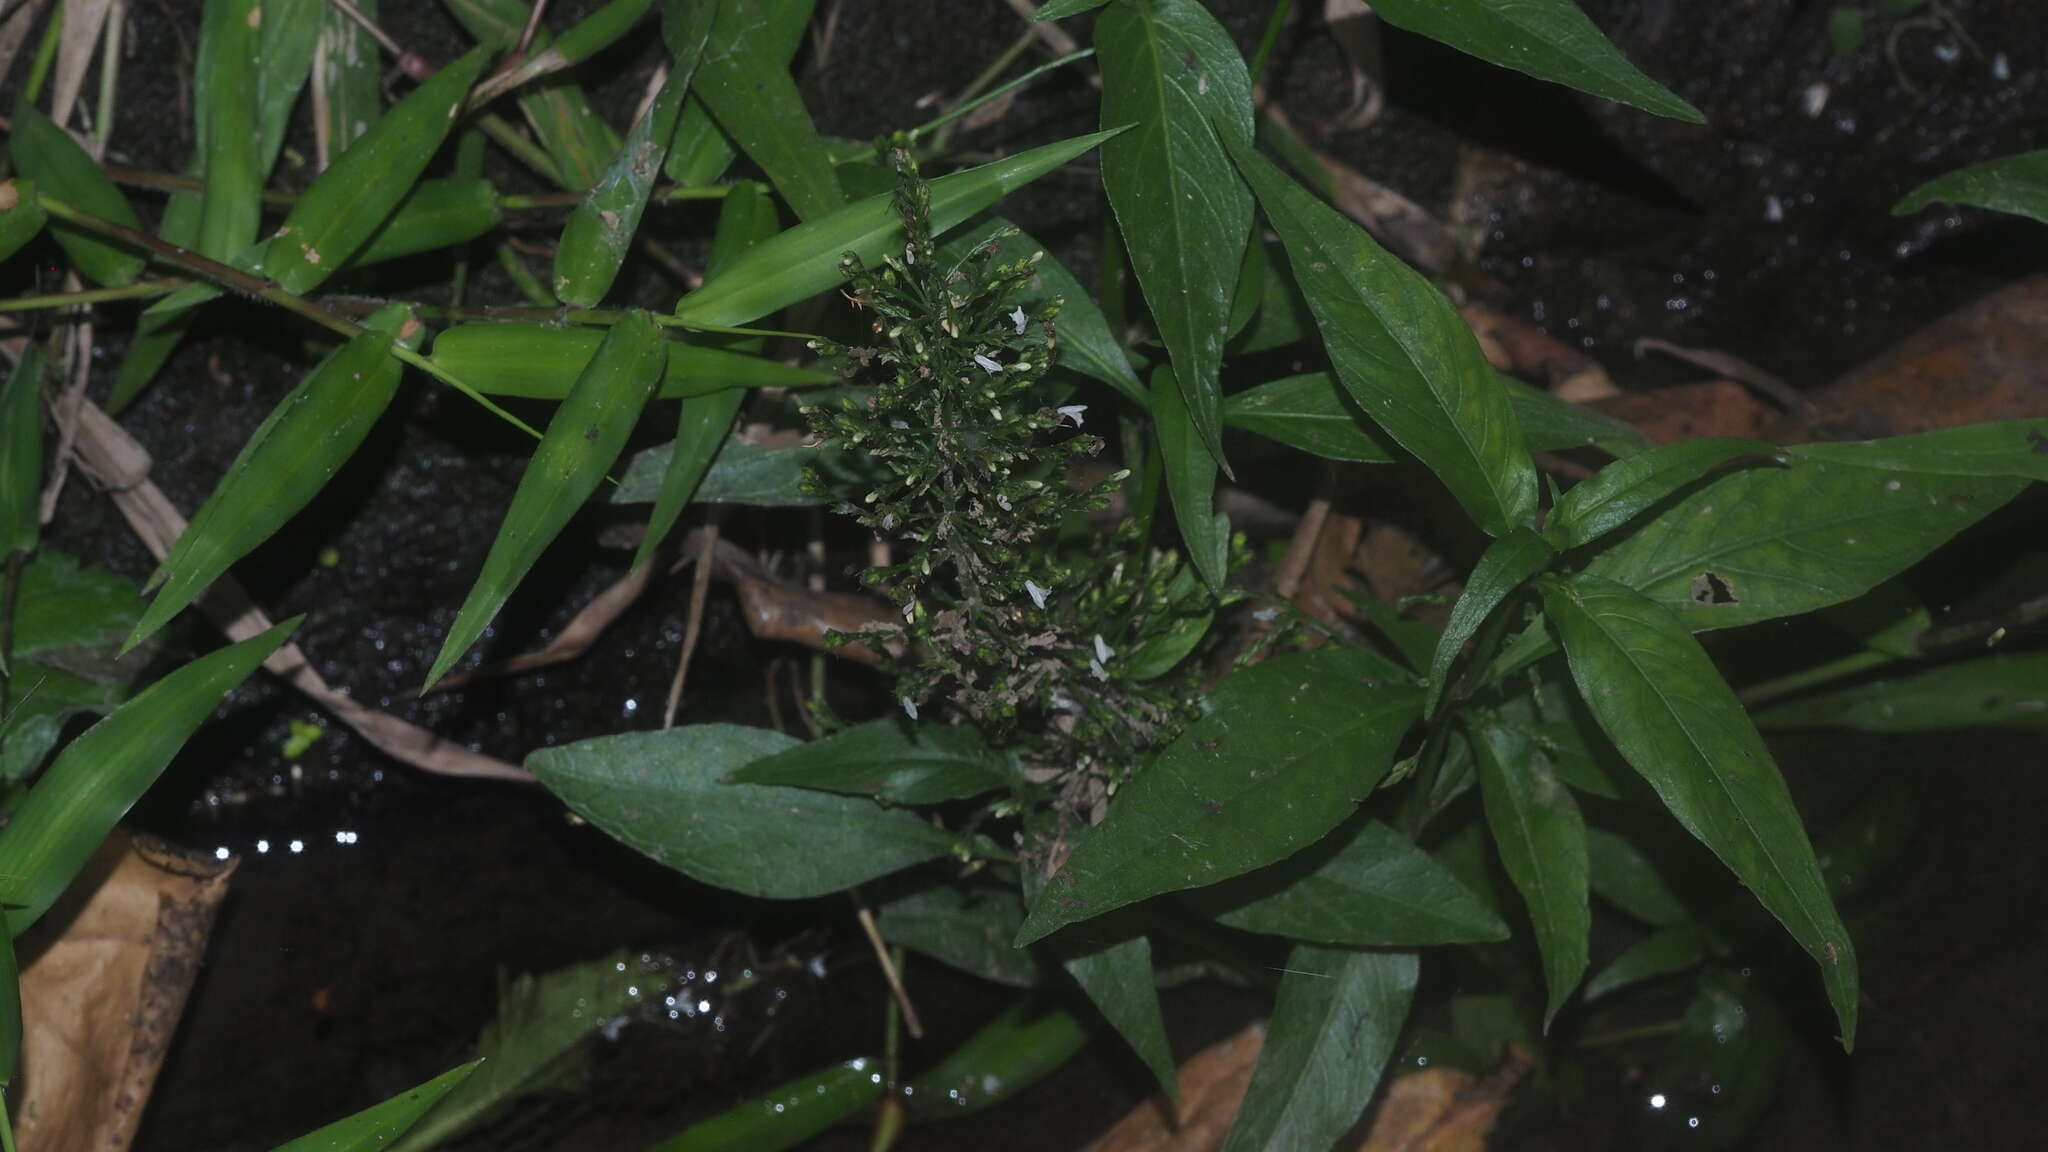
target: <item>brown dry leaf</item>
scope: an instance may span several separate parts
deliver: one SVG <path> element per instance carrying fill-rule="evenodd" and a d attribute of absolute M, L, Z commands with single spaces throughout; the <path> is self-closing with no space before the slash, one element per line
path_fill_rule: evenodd
<path fill-rule="evenodd" d="M 120 1152 L 130 1146 L 204 953 L 215 915 L 237 861 L 183 852 L 153 839 L 114 832 L 51 913 L 19 941 L 25 961 L 20 980 L 24 1022 L 16 1129 L 19 1147 L 34 1152 Z"/>
<path fill-rule="evenodd" d="M 1220 1149 L 1247 1087 L 1265 1035 L 1265 1025 L 1256 1022 L 1239 1033 L 1200 1051 L 1177 1070 L 1181 1101 L 1175 1113 L 1163 1096 L 1155 1096 L 1131 1111 L 1108 1132 L 1084 1148 L 1082 1152 L 1211 1152 Z"/>
<path fill-rule="evenodd" d="M 327 683 L 307 661 L 297 643 L 285 643 L 263 666 L 320 705 L 378 749 L 403 762 L 436 774 L 533 782 L 533 776 L 521 768 L 454 743 L 396 717 L 365 707 Z M 159 561 L 186 527 L 185 518 L 148 476 L 152 461 L 144 448 L 98 406 L 88 401 L 79 408 L 77 454 L 79 465 L 106 490 L 132 529 Z M 268 629 L 272 622 L 230 575 L 222 575 L 199 601 L 200 609 L 232 640 L 241 641 Z"/>
<path fill-rule="evenodd" d="M 1340 132 L 1364 129 L 1378 119 L 1384 109 L 1385 97 L 1376 75 L 1381 69 L 1378 20 L 1364 0 L 1325 0 L 1322 13 L 1325 25 L 1345 56 L 1351 88 L 1351 106 L 1329 127 Z"/>
<path fill-rule="evenodd" d="M 1699 437 L 1766 437 L 1779 419 L 1779 410 L 1754 396 L 1746 387 L 1731 380 L 1718 380 L 1641 392 L 1625 393 L 1593 401 L 1587 407 L 1634 425 L 1652 441 L 1659 444 Z"/>
<path fill-rule="evenodd" d="M 1577 404 L 1620 393 L 1604 367 L 1589 355 L 1547 333 L 1527 320 L 1501 313 L 1481 305 L 1468 303 L 1460 308 L 1460 314 L 1477 339 L 1495 370 L 1535 379 L 1547 385 L 1558 398 Z"/>
<path fill-rule="evenodd" d="M 1339 1144 L 1347 1152 L 1483 1152 L 1486 1139 L 1516 1086 L 1532 1067 L 1526 1054 L 1512 1048 L 1502 1063 L 1482 1077 L 1450 1069 L 1432 1068 L 1393 1079 L 1386 1088 L 1365 1137 Z M 1232 1037 L 1206 1048 L 1181 1066 L 1178 1073 L 1182 1101 L 1175 1112 L 1162 1096 L 1155 1096 L 1132 1111 L 1082 1152 L 1215 1152 L 1222 1147 L 1249 1083 L 1265 1034 L 1265 1024 L 1255 1023 Z"/>
<path fill-rule="evenodd" d="M 633 569 L 595 596 L 569 620 L 555 639 L 543 647 L 500 662 L 449 674 L 431 688 L 430 692 L 440 692 L 480 679 L 511 675 L 576 659 L 585 653 L 607 627 L 640 598 L 650 583 L 652 564 Z"/>
<path fill-rule="evenodd" d="M 1390 1085 L 1377 1110 L 1368 1136 L 1355 1152 L 1484 1152 L 1488 1137 L 1517 1085 L 1533 1066 L 1526 1053 L 1511 1047 L 1502 1063 L 1481 1077 L 1450 1068 L 1430 1068 L 1396 1078 Z"/>
<path fill-rule="evenodd" d="M 0 22 L 0 81 L 4 81 L 10 72 L 13 63 L 42 10 L 49 0 L 28 0 L 12 8 Z"/>
<path fill-rule="evenodd" d="M 1887 351 L 1829 385 L 1807 395 L 1811 413 L 1805 421 L 1789 418 L 1774 437 L 1785 444 L 1814 440 L 1856 440 L 1912 433 L 1978 422 L 2048 416 L 2048 277 L 2033 277 L 1994 292 L 1914 332 Z"/>
<path fill-rule="evenodd" d="M 1352 218 L 1394 253 L 1433 277 L 1445 277 L 1461 266 L 1456 238 L 1441 221 L 1406 196 L 1377 182 L 1322 151 L 1310 149 L 1331 179 L 1331 198 L 1335 206 Z M 1284 130 L 1300 135 L 1277 103 L 1265 102 L 1262 113 Z"/>
<path fill-rule="evenodd" d="M 113 0 L 63 0 L 63 26 L 60 32 L 52 86 L 51 119 L 60 126 L 68 123 L 88 70 L 98 50 Z M 92 141 L 87 141 L 88 151 L 93 149 Z"/>

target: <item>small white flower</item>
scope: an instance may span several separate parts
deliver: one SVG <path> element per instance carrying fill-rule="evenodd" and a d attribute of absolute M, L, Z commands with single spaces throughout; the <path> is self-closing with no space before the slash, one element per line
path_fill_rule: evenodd
<path fill-rule="evenodd" d="M 1084 423 L 1083 416 L 1086 410 L 1087 405 L 1068 405 L 1058 407 L 1057 411 L 1062 420 L 1071 419 L 1076 428 L 1082 427 Z"/>
<path fill-rule="evenodd" d="M 903 696 L 900 700 L 903 708 L 909 719 L 913 721 L 917 720 L 919 716 L 919 712 L 916 703 L 911 699 Z"/>
<path fill-rule="evenodd" d="M 914 265 L 916 260 L 915 248 L 914 244 L 907 243 L 904 250 L 904 257 L 907 265 Z"/>
<path fill-rule="evenodd" d="M 1105 663 L 1115 655 L 1115 650 L 1110 647 L 1098 633 L 1093 636 L 1093 644 L 1096 660 Z"/>
<path fill-rule="evenodd" d="M 1106 681 L 1109 675 L 1103 664 L 1098 660 L 1091 659 L 1089 667 L 1091 674 L 1099 681 Z"/>
<path fill-rule="evenodd" d="M 1034 581 L 1027 580 L 1024 588 L 1033 601 L 1036 608 L 1042 611 L 1046 606 L 1050 590 L 1036 585 Z"/>
<path fill-rule="evenodd" d="M 996 361 L 982 354 L 975 354 L 973 358 L 977 364 L 986 372 L 990 374 L 997 374 L 1003 371 L 1002 365 Z"/>
<path fill-rule="evenodd" d="M 1267 607 L 1256 610 L 1253 614 L 1254 618 L 1260 622 L 1265 623 L 1270 622 L 1277 618 L 1278 614 L 1277 608 Z"/>
<path fill-rule="evenodd" d="M 1009 317 L 1015 327 L 1015 333 L 1021 335 L 1025 332 L 1028 320 L 1027 315 L 1020 305 Z"/>

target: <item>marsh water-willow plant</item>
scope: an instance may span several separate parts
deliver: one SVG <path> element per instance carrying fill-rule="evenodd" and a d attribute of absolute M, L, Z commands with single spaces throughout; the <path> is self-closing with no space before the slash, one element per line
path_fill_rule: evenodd
<path fill-rule="evenodd" d="M 1739 968 L 1789 942 L 1810 957 L 1845 1049 L 1858 1034 L 1857 949 L 1836 910 L 1840 857 L 1816 852 L 1764 740 L 1697 634 L 1812 612 L 1833 612 L 1864 651 L 1748 689 L 1767 726 L 1931 727 L 2039 719 L 1989 701 L 2042 692 L 2037 653 L 1944 664 L 1907 678 L 1811 691 L 1883 663 L 1945 655 L 1893 577 L 2048 474 L 2043 421 L 1979 425 L 1867 443 L 1645 442 L 1634 431 L 1497 375 L 1443 292 L 1262 153 L 1252 67 L 1199 0 L 1060 0 L 1039 18 L 1087 17 L 1101 86 L 1100 131 L 960 168 L 944 147 L 972 99 L 875 147 L 820 137 L 787 70 L 811 15 L 808 0 L 663 0 L 664 75 L 631 125 L 607 124 L 568 71 L 643 25 L 652 0 L 616 0 L 554 36 L 517 0 L 444 0 L 478 46 L 440 67 L 402 60 L 417 83 L 384 108 L 363 17 L 313 0 L 206 0 L 191 162 L 159 177 L 153 230 L 83 141 L 39 110 L 40 70 L 20 89 L 0 192 L 0 252 L 60 253 L 83 286 L 7 305 L 16 312 L 146 300 L 104 403 L 116 413 L 150 383 L 199 310 L 229 291 L 275 306 L 332 349 L 262 424 L 161 564 L 148 608 L 106 612 L 129 648 L 148 640 L 317 495 L 404 386 L 446 386 L 537 439 L 529 465 L 426 681 L 456 666 L 578 509 L 595 496 L 653 508 L 636 564 L 651 561 L 697 504 L 832 505 L 888 549 L 865 573 L 879 610 L 830 641 L 863 648 L 889 682 L 874 713 L 846 723 L 818 708 L 819 738 L 719 722 L 626 732 L 533 753 L 528 766 L 570 808 L 617 839 L 700 881 L 769 900 L 864 890 L 885 940 L 1031 994 L 914 1083 L 891 1059 L 829 1067 L 782 1093 L 803 1106 L 744 1109 L 677 1136 L 666 1148 L 784 1147 L 881 1100 L 878 1146 L 902 1119 L 955 1114 L 1016 1093 L 1107 1025 L 1171 1094 L 1176 1084 L 1160 984 L 1208 977 L 1271 989 L 1271 1025 L 1228 1149 L 1324 1149 L 1355 1124 L 1403 1047 L 1484 1066 L 1511 1040 L 1556 1058 L 1603 1022 L 1660 1012 L 1669 1076 L 1735 1084 L 1712 1129 L 1728 1141 L 1764 1098 L 1785 1023 Z M 37 493 L 55 466 L 43 404 L 68 327 L 20 343 L 0 403 L 0 546 L 7 554 L 5 765 L 18 802 L 0 845 L 10 936 L 31 924 L 224 692 L 284 642 L 289 625 L 201 658 L 136 694 L 42 669 L 36 629 L 65 611 L 50 582 L 88 580 L 67 558 L 37 555 Z M 1220 477 L 1252 485 L 1316 457 L 1353 466 L 1419 462 L 1490 541 L 1440 627 L 1376 604 L 1365 634 L 1330 632 L 1271 593 L 1217 499 Z M 1569 0 L 1375 0 L 1378 18 L 1492 62 L 1667 117 L 1700 115 L 1626 62 Z M 466 255 L 508 216 L 567 209 L 546 279 L 501 248 L 532 306 L 494 310 L 333 295 L 363 265 L 448 248 Z M 1009 191 L 1094 153 L 1112 222 L 1100 259 L 1131 271 L 1142 301 L 1092 297 L 1034 240 L 985 212 Z M 705 279 L 664 314 L 602 306 L 638 258 L 673 259 L 640 225 L 676 199 L 720 201 Z M 462 1069 L 292 1147 L 380 1147 L 452 1096 L 408 1148 L 441 1139 L 522 1087 Z M 1956 198 L 2048 218 L 2039 155 L 1937 181 L 1901 207 Z M 810 441 L 778 449 L 730 433 L 754 394 L 826 386 L 800 403 Z M 302 92 L 311 86 L 314 152 L 293 196 L 265 196 Z M 850 303 L 853 331 L 796 342 L 796 364 L 769 355 L 777 323 L 822 323 L 811 297 Z M 480 173 L 490 143 L 552 191 L 503 194 Z M 608 483 L 636 426 L 673 419 L 675 436 Z M 1543 451 L 1607 462 L 1565 490 L 1538 474 Z M 523 425 L 490 396 L 557 402 L 544 429 Z M 1416 1006 L 1426 973 L 1458 972 L 1454 1002 Z M 0 998 L 1 1082 L 11 1070 L 20 1017 Z M 1596 915 L 1624 945 L 1588 980 Z M 108 713 L 41 768 L 67 716 Z M 1306 371 L 1265 382 L 1246 376 L 1280 347 Z"/>

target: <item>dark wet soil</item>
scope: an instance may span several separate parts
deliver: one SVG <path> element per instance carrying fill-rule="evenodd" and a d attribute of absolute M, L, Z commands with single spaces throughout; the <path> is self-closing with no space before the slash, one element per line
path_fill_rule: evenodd
<path fill-rule="evenodd" d="M 729 1032 L 701 1019 L 636 1026 L 602 1051 L 582 1102 L 495 1129 L 476 1147 L 637 1148 L 772 1083 L 875 1047 L 883 1009 L 875 971 L 842 903 L 748 905 L 653 867 L 520 788 L 429 779 L 386 760 L 273 684 L 239 691 L 138 810 L 137 821 L 193 847 L 224 846 L 244 860 L 138 1145 L 145 1152 L 261 1150 L 427 1077 L 461 1056 L 494 1009 L 497 972 L 541 971 L 627 947 L 697 966 L 787 958 L 776 1013 L 735 998 Z M 1890 218 L 1888 205 L 1928 175 L 2041 142 L 2048 109 L 2048 10 L 2028 0 L 1947 0 L 1966 33 L 1908 30 L 1891 60 L 1880 40 L 1835 58 L 1818 0 L 1593 0 L 1585 7 L 1634 59 L 1706 112 L 1708 128 L 1681 127 L 1524 81 L 1393 30 L 1382 35 L 1387 109 L 1370 127 L 1318 137 L 1319 146 L 1445 215 L 1464 180 L 1490 188 L 1480 269 L 1502 287 L 1492 303 L 1582 343 L 1628 385 L 1656 386 L 1686 372 L 1629 354 L 1641 336 L 1727 349 L 1805 385 L 1823 382 L 1973 295 L 2048 264 L 2048 234 L 1966 211 Z M 2038 1147 L 2035 1102 L 2048 1009 L 2034 976 L 2045 966 L 2038 813 L 2048 802 L 2038 739 L 1791 741 L 1780 749 L 1802 793 L 1830 794 L 1869 776 L 1906 777 L 1922 796 L 1919 833 L 1854 915 L 1869 985 L 1863 1046 L 1852 1063 L 1828 1047 L 1829 1024 L 1811 1011 L 1792 1019 L 1805 1043 L 1752 1148 Z M 486 549 L 521 469 L 522 444 L 459 400 L 423 387 L 408 393 L 316 507 L 237 570 L 272 615 L 307 614 L 298 639 L 328 679 L 442 734 L 512 760 L 548 744 L 654 724 L 681 641 L 684 582 L 665 579 L 577 664 L 415 700 L 414 690 Z M 822 130 L 858 138 L 927 119 L 926 97 L 958 91 L 1022 29 L 1004 4 L 825 0 L 831 48 L 806 52 L 801 83 Z M 182 509 L 194 509 L 260 419 L 318 353 L 302 332 L 251 306 L 220 304 L 125 422 L 156 457 L 155 479 Z M 1142 1083 L 1114 1048 L 1100 1045 L 1015 1104 L 917 1137 L 917 1148 L 1066 1148 L 1089 1138 L 1139 1098 Z M 117 158 L 175 170 L 189 145 L 177 67 L 197 33 L 196 5 L 131 4 L 144 54 L 124 67 Z M 601 539 L 620 518 L 599 510 L 578 521 L 500 618 L 482 651 L 498 658 L 542 643 L 628 559 Z M 683 716 L 767 723 L 796 653 L 749 641 L 728 598 L 714 596 Z M 1085 163 L 1014 196 L 1004 208 L 1091 283 L 1100 201 Z M 1300 124 L 1332 120 L 1348 101 L 1343 58 L 1311 13 L 1283 38 L 1268 84 Z M 1578 1113 L 1538 1112 L 1511 1126 L 1511 1147 L 1631 1147 L 1638 1100 L 1619 1067 L 1614 1088 Z M 961 139 L 967 150 L 1006 150 L 1092 127 L 1093 93 L 1069 76 L 1032 88 L 1000 124 Z M 935 1033 L 912 1062 L 943 1052 L 1006 1003 L 1006 996 L 914 959 L 909 977 Z M 50 543 L 137 578 L 152 567 L 103 498 L 74 483 Z M 1190 1052 L 1256 1011 L 1246 996 L 1198 986 L 1169 996 L 1177 1048 Z M 599 104 L 622 122 L 654 62 L 651 35 L 584 69 Z M 416 51 L 446 59 L 463 43 L 435 4 L 386 4 L 386 24 Z M 803 524 L 739 514 L 726 533 L 795 569 Z M 383 274 L 360 289 L 436 297 L 446 267 L 427 260 Z M 2039 539 L 2039 503 L 2030 518 L 2001 521 L 1985 571 L 2001 571 Z M 684 206 L 650 221 L 690 259 L 709 217 Z M 1264 4 L 1215 5 L 1247 50 L 1264 22 Z M 624 286 L 636 302 L 665 306 L 677 289 L 651 273 Z M 294 719 L 328 729 L 296 762 L 280 751 Z M 473 299 L 513 300 L 510 283 L 484 258 Z M 849 709 L 869 694 L 858 674 L 836 672 Z M 509 188 L 532 184 L 510 168 L 493 171 Z M 594 4 L 556 3 L 558 22 Z M 865 1147 L 847 1132 L 819 1146 Z"/>

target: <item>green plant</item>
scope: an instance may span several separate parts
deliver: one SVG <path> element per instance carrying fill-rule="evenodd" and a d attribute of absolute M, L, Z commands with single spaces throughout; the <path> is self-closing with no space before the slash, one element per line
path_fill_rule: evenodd
<path fill-rule="evenodd" d="M 219 67 L 195 107 L 202 146 L 150 233 L 104 169 L 24 91 L 8 151 L 20 178 L 0 188 L 0 247 L 12 253 L 46 229 L 95 288 L 9 303 L 11 311 L 149 298 L 108 406 L 145 388 L 195 311 L 229 290 L 269 303 L 344 341 L 279 404 L 162 563 L 149 607 L 118 624 L 130 648 L 148 639 L 318 494 L 416 369 L 538 440 L 515 497 L 426 681 L 451 671 L 578 508 L 601 491 L 653 402 L 681 398 L 674 443 L 634 461 L 608 499 L 654 506 L 637 561 L 651 560 L 692 502 L 832 505 L 891 548 L 866 574 L 894 614 L 834 635 L 882 664 L 897 711 L 845 725 L 820 704 L 818 740 L 719 722 L 620 734 L 534 753 L 534 775 L 593 825 L 696 879 L 764 899 L 800 899 L 875 885 L 879 937 L 1007 985 L 1082 995 L 1063 1009 L 1020 1008 L 912 1086 L 892 1056 L 828 1069 L 790 1089 L 808 1106 L 725 1116 L 665 1147 L 782 1147 L 871 1107 L 882 1146 L 921 1097 L 978 1107 L 1016 1090 L 1079 1048 L 1084 1010 L 1115 1030 L 1171 1094 L 1176 1086 L 1158 985 L 1192 970 L 1273 989 L 1272 1029 L 1227 1148 L 1326 1148 L 1357 1121 L 1404 1043 L 1485 1064 L 1510 1040 L 1562 1049 L 1660 1005 L 1675 1076 L 1768 1066 L 1783 1027 L 1730 968 L 1786 934 L 1816 964 L 1845 1049 L 1858 1031 L 1858 960 L 1834 888 L 1755 724 L 1694 634 L 1812 612 L 1839 612 L 1865 651 L 1746 691 L 1783 696 L 1938 649 L 1890 579 L 2048 473 L 2043 421 L 1983 425 L 1862 444 L 1645 443 L 1633 431 L 1498 376 L 1442 292 L 1259 151 L 1252 68 L 1197 0 L 1052 3 L 1040 16 L 1095 15 L 1102 130 L 926 180 L 960 107 L 871 148 L 819 137 L 787 72 L 809 4 L 664 0 L 667 77 L 622 139 L 558 73 L 625 35 L 652 5 L 619 0 L 503 65 L 529 14 L 516 0 L 447 0 L 479 44 L 356 130 L 346 117 L 319 126 L 328 163 L 262 238 L 263 188 L 312 60 L 297 39 L 309 21 L 252 20 L 254 0 L 208 0 L 199 56 Z M 1441 628 L 1381 604 L 1365 639 L 1334 635 L 1258 585 L 1216 491 L 1237 470 L 1226 428 L 1346 465 L 1419 461 L 1491 541 Z M 0 729 L 9 780 L 30 775 L 71 710 L 111 710 L 30 787 L 0 846 L 15 931 L 36 917 L 224 689 L 283 641 L 287 627 L 202 659 L 124 704 L 125 684 L 59 685 Z M 1381 19 L 1499 64 L 1682 120 L 1699 113 L 1625 62 L 1568 0 L 1377 0 Z M 524 274 L 529 309 L 381 302 L 365 321 L 321 287 L 372 261 L 471 243 L 507 213 L 568 208 L 548 281 Z M 1146 310 L 1134 319 L 1120 290 L 1094 301 L 1039 245 L 999 220 L 944 240 L 1011 190 L 1096 150 L 1114 226 L 1102 259 L 1133 274 Z M 606 974 L 592 968 L 524 986 L 480 1048 L 506 1068 L 455 1088 L 467 1067 L 359 1120 L 361 1141 L 439 1139 L 517 1090 L 576 1037 L 523 1020 L 521 1004 Z M 1761 714 L 1765 725 L 1983 722 L 1964 705 L 2042 678 L 2033 654 L 1788 700 Z M 665 314 L 599 307 L 634 254 L 666 255 L 637 227 L 653 202 L 720 199 L 707 278 Z M 11 588 L 31 585 L 41 454 L 39 351 L 30 344 L 0 397 L 0 535 Z M 1901 208 L 1948 196 L 2046 217 L 2039 155 L 1936 182 Z M 852 336 L 804 338 L 823 366 L 777 362 L 758 323 L 835 289 L 858 311 Z M 774 450 L 728 436 L 750 388 L 809 388 L 807 445 Z M 1424 969 L 1470 966 L 1503 995 L 1465 995 L 1420 1025 L 1410 1019 Z M 476 174 L 484 135 L 567 193 L 500 194 Z M 367 51 L 316 76 L 325 107 L 360 106 L 377 64 Z M 1542 480 L 1531 453 L 1569 450 L 1612 460 L 1566 491 Z M 1321 367 L 1269 382 L 1241 379 L 1243 354 L 1280 346 Z M 1628 945 L 1588 981 L 1593 920 L 1610 916 Z M 544 431 L 518 422 L 491 395 L 559 401 Z M 725 175 L 744 154 L 800 222 L 780 230 L 767 187 Z M 486 110 L 490 96 L 517 91 L 533 140 Z M 13 686 L 38 649 L 0 631 Z M 1673 821 L 1721 865 L 1704 882 Z M 123 769 L 81 784 L 75 762 L 103 757 Z M 454 135 L 456 175 L 424 177 Z M 1768 1098 L 1768 1075 L 1726 1115 Z M 317 1132 L 304 1146 L 357 1147 Z"/>

